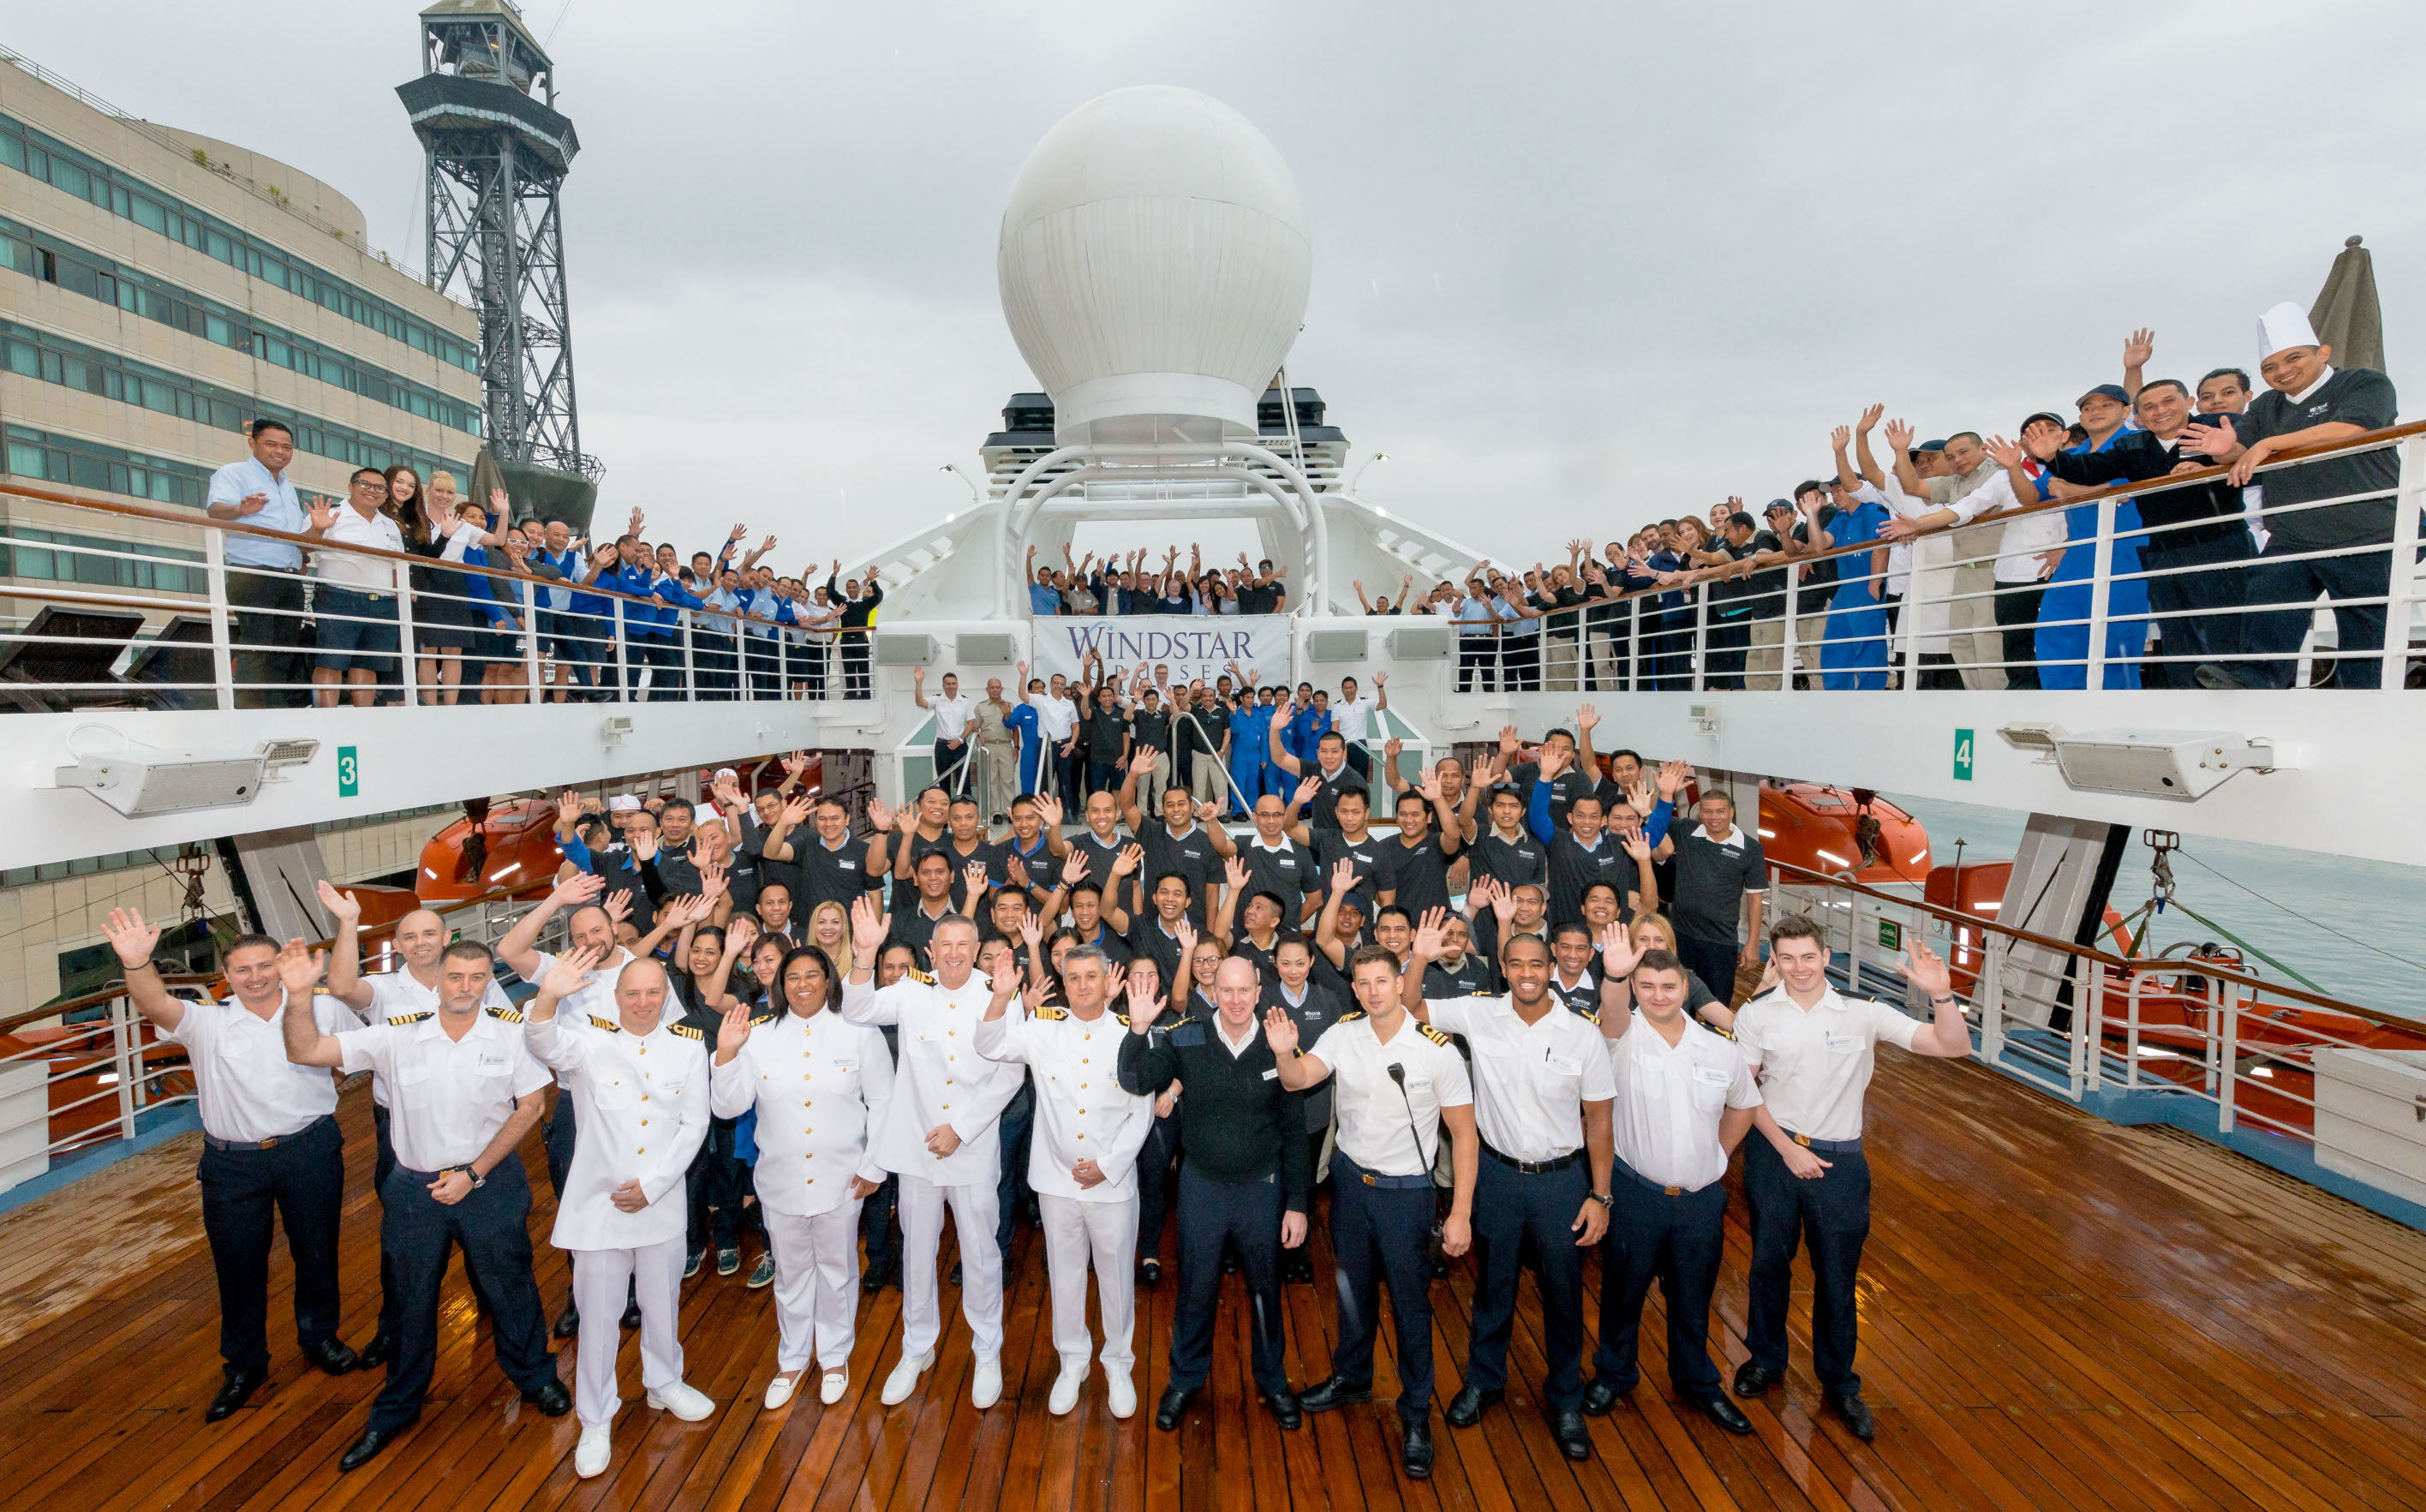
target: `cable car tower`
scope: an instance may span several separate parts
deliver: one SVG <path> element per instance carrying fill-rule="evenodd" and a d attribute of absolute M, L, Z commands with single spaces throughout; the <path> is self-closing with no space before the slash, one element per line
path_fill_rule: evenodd
<path fill-rule="evenodd" d="M 397 89 L 427 157 L 427 280 L 431 287 L 460 294 L 479 313 L 487 442 L 521 515 L 557 513 L 586 529 L 602 468 L 580 450 L 559 192 L 579 144 L 570 119 L 554 109 L 554 67 L 509 0 L 439 0 L 420 14 L 424 75 Z"/>

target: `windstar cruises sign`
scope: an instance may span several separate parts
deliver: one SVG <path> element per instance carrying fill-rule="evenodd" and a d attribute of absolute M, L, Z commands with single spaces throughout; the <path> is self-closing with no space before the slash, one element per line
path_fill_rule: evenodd
<path fill-rule="evenodd" d="M 1200 679 L 1209 683 L 1229 673 L 1234 661 L 1240 674 L 1255 672 L 1262 686 L 1286 685 L 1290 672 L 1289 616 L 1219 616 L 1040 617 L 1033 620 L 1034 675 L 1048 678 L 1057 672 L 1076 682 L 1090 656 L 1099 658 L 1107 673 L 1128 675 L 1141 664 L 1151 669 L 1169 668 L 1169 683 L 1182 684 Z"/>

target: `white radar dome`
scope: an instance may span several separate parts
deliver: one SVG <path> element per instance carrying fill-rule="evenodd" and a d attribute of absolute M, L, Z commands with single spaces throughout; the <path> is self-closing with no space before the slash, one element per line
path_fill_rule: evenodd
<path fill-rule="evenodd" d="M 1021 352 L 1056 405 L 1057 438 L 1063 445 L 1218 440 L 1256 434 L 1255 403 L 1282 364 L 1302 324 L 1310 286 L 1310 240 L 1297 185 L 1272 143 L 1238 112 L 1202 93 L 1174 86 L 1121 89 L 1080 106 L 1048 131 L 1020 168 L 1002 216 L 997 258 L 1002 310 Z"/>

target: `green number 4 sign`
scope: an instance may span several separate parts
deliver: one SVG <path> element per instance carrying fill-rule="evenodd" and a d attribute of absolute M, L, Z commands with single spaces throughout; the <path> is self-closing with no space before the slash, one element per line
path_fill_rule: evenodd
<path fill-rule="evenodd" d="M 360 789 L 359 764 L 356 747 L 348 745 L 338 747 L 336 763 L 338 797 L 350 798 L 359 796 Z"/>
<path fill-rule="evenodd" d="M 1965 728 L 1955 731 L 1952 769 L 1952 775 L 1955 780 L 1969 781 L 1974 777 L 1974 730 Z"/>

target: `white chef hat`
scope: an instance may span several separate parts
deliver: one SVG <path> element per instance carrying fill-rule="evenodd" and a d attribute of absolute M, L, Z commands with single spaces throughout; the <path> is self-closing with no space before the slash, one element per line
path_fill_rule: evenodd
<path fill-rule="evenodd" d="M 638 810 L 642 806 L 639 800 L 635 796 L 627 794 L 619 794 L 611 797 L 608 802 L 608 809 L 613 812 L 625 812 Z"/>
<path fill-rule="evenodd" d="M 717 778 L 734 777 L 737 778 L 738 772 L 735 768 L 727 766 L 719 768 L 714 774 Z"/>
<path fill-rule="evenodd" d="M 2321 346 L 2305 310 L 2296 303 L 2286 301 L 2268 309 L 2259 318 L 2260 362 L 2289 348 Z"/>

